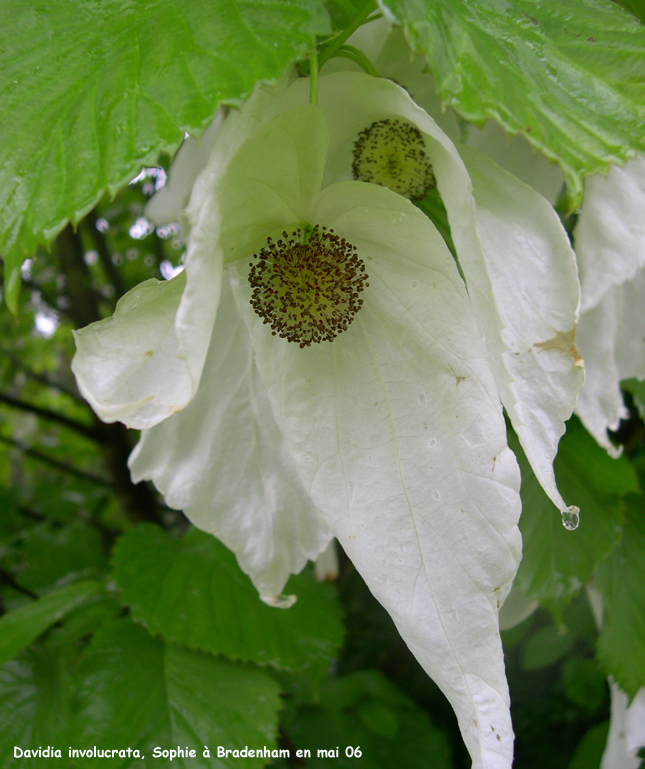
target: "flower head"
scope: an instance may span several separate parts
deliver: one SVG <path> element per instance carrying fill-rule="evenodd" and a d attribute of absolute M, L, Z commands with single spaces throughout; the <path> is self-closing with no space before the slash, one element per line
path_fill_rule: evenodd
<path fill-rule="evenodd" d="M 250 263 L 249 283 L 253 289 L 251 304 L 256 313 L 272 327 L 272 333 L 304 347 L 324 341 L 330 342 L 340 333 L 346 330 L 363 303 L 360 293 L 369 285 L 363 261 L 356 256 L 356 247 L 326 229 L 316 225 L 312 228 L 282 234 L 284 239 L 275 242 L 268 238 L 267 245 L 255 256 L 257 263 Z"/>
<path fill-rule="evenodd" d="M 409 199 L 422 199 L 428 191 L 436 186 L 431 164 L 426 155 L 424 141 L 420 132 L 413 124 L 385 119 L 377 121 L 359 133 L 354 145 L 352 171 L 355 179 L 378 184 L 387 187 Z"/>

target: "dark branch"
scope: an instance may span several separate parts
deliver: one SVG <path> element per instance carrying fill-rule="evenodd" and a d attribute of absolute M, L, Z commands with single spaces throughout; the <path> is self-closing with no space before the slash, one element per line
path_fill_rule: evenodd
<path fill-rule="evenodd" d="M 83 247 L 79 235 L 75 233 L 71 225 L 67 225 L 57 238 L 57 252 L 59 256 L 62 270 L 66 279 L 65 292 L 70 303 L 66 311 L 77 327 L 82 327 L 102 318 L 97 301 L 97 296 L 91 285 L 91 274 L 84 258 Z"/>
<path fill-rule="evenodd" d="M 133 448 L 133 443 L 131 434 L 126 427 L 119 423 L 105 424 L 98 424 L 105 436 L 100 445 L 102 454 L 106 465 L 114 481 L 114 488 L 120 499 L 120 501 L 132 521 L 146 521 L 160 523 L 159 505 L 155 494 L 150 485 L 144 482 L 133 484 L 127 464 L 127 459 Z"/>
<path fill-rule="evenodd" d="M 114 288 L 117 300 L 126 293 L 126 288 L 124 284 L 120 273 L 112 260 L 112 256 L 108 248 L 106 240 L 103 234 L 96 226 L 97 220 L 96 213 L 93 209 L 88 215 L 86 219 L 89 231 L 94 242 L 102 265 L 108 277 Z"/>
<path fill-rule="evenodd" d="M 41 522 L 47 520 L 47 516 L 43 514 L 25 507 L 19 507 L 18 512 L 25 517 L 36 521 Z"/>
<path fill-rule="evenodd" d="M 12 588 L 17 591 L 33 599 L 39 599 L 39 595 L 17 583 L 12 574 L 4 569 L 0 568 L 0 579 Z"/>
<path fill-rule="evenodd" d="M 46 374 L 40 374 L 34 371 L 9 350 L 5 349 L 4 347 L 0 347 L 0 353 L 9 359 L 14 367 L 20 369 L 27 377 L 48 387 L 56 389 L 72 398 L 77 402 L 89 408 L 85 400 L 75 391 L 63 384 L 51 378 Z"/>
<path fill-rule="evenodd" d="M 94 441 L 100 441 L 101 437 L 100 432 L 77 421 L 66 416 L 42 407 L 26 402 L 4 393 L 0 392 L 0 402 L 4 403 L 11 406 L 34 414 L 67 427 Z"/>
<path fill-rule="evenodd" d="M 67 309 L 58 305 L 57 301 L 57 297 L 49 293 L 47 289 L 36 282 L 32 279 L 28 278 L 23 278 L 22 283 L 31 290 L 39 293 L 41 301 L 42 301 L 58 314 L 67 318 L 70 322 L 74 323 L 74 319 Z"/>
<path fill-rule="evenodd" d="M 82 480 L 87 481 L 109 488 L 114 488 L 115 484 L 109 480 L 91 473 L 81 470 L 67 463 L 56 459 L 33 448 L 27 446 L 20 441 L 15 439 L 0 435 L 0 442 L 10 445 L 18 449 L 24 454 L 40 461 L 48 465 L 61 472 L 72 475 Z"/>

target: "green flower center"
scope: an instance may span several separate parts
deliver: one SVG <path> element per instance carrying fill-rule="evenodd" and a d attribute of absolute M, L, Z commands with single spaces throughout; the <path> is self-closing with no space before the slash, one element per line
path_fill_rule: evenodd
<path fill-rule="evenodd" d="M 277 242 L 267 239 L 267 246 L 253 256 L 257 263 L 250 263 L 249 283 L 253 289 L 251 304 L 257 314 L 271 326 L 273 334 L 299 344 L 301 348 L 324 341 L 331 341 L 340 333 L 346 330 L 364 302 L 358 295 L 368 286 L 364 263 L 356 254 L 356 247 L 324 227 L 297 229 L 290 238 L 285 231 Z"/>
<path fill-rule="evenodd" d="M 422 199 L 430 189 L 437 187 L 431 164 L 425 151 L 425 146 L 422 134 L 415 126 L 397 120 L 393 121 L 387 119 L 375 122 L 360 133 L 354 145 L 352 170 L 355 179 L 384 186 L 409 199 Z"/>

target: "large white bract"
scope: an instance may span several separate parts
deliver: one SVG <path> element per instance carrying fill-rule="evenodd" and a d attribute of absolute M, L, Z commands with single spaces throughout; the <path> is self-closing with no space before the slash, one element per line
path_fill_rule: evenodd
<path fill-rule="evenodd" d="M 151 478 L 171 505 L 230 546 L 267 603 L 288 604 L 281 593 L 288 576 L 325 549 L 333 533 L 337 537 L 377 598 L 387 608 L 412 651 L 451 701 L 476 769 L 509 769 L 513 739 L 498 620 L 499 609 L 511 586 L 520 558 L 518 465 L 507 445 L 501 399 L 517 424 L 545 437 L 531 440 L 534 462 L 552 479 L 552 446 L 581 375 L 565 336 L 573 328 L 578 299 L 575 263 L 553 212 L 540 196 L 473 149 L 462 156 L 433 119 L 393 82 L 346 71 L 319 78 L 319 107 L 308 105 L 309 83 L 301 78 L 288 88 L 260 86 L 240 111 L 230 114 L 214 137 L 207 165 L 196 179 L 186 211 L 190 227 L 184 273 L 166 283 L 148 281 L 121 299 L 114 317 L 78 331 L 74 371 L 82 390 L 101 418 L 144 430 L 130 461 L 134 481 Z M 301 348 L 276 336 L 251 308 L 250 257 L 286 231 L 313 225 L 329 228 L 356 247 L 370 277 L 363 304 L 349 328 L 332 341 Z M 352 149 L 359 132 L 381 120 L 402 120 L 420 130 L 446 208 L 467 287 L 435 226 L 410 201 L 383 187 L 351 180 Z M 558 392 L 566 403 L 552 406 Z"/>
<path fill-rule="evenodd" d="M 502 129 L 490 120 L 482 130 L 461 127 L 454 112 L 442 110 L 424 57 L 412 55 L 401 28 L 391 28 L 384 19 L 360 28 L 349 41 L 369 55 L 379 74 L 403 85 L 451 139 L 449 151 L 464 162 L 452 166 L 450 176 L 435 166 L 439 190 L 447 210 L 452 235 L 477 318 L 485 334 L 491 366 L 502 402 L 537 478 L 557 508 L 564 512 L 575 500 L 564 501 L 557 488 L 552 466 L 559 442 L 585 380 L 582 360 L 575 343 L 580 294 L 575 253 L 552 205 L 563 182 L 562 173 L 519 137 L 509 140 Z M 332 61 L 332 69 L 352 67 L 345 59 Z"/>

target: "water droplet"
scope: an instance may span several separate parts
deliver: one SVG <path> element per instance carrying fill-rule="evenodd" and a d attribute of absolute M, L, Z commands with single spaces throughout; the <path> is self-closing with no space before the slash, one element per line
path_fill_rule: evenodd
<path fill-rule="evenodd" d="M 425 406 L 427 401 L 426 402 L 426 397 L 425 393 L 422 392 L 417 395 L 417 401 L 421 406 Z"/>
<path fill-rule="evenodd" d="M 573 531 L 578 528 L 580 517 L 580 509 L 576 506 L 571 506 L 566 510 L 561 512 L 563 526 L 569 531 Z"/>
<path fill-rule="evenodd" d="M 428 447 L 431 448 L 435 447 L 437 442 L 435 438 L 434 438 L 430 440 L 428 444 Z"/>
<path fill-rule="evenodd" d="M 411 289 L 417 289 L 418 287 L 418 281 L 414 280 L 410 285 Z"/>
<path fill-rule="evenodd" d="M 439 491 L 435 490 L 436 491 L 433 491 L 432 495 L 435 500 L 438 501 L 441 499 L 441 495 Z"/>

